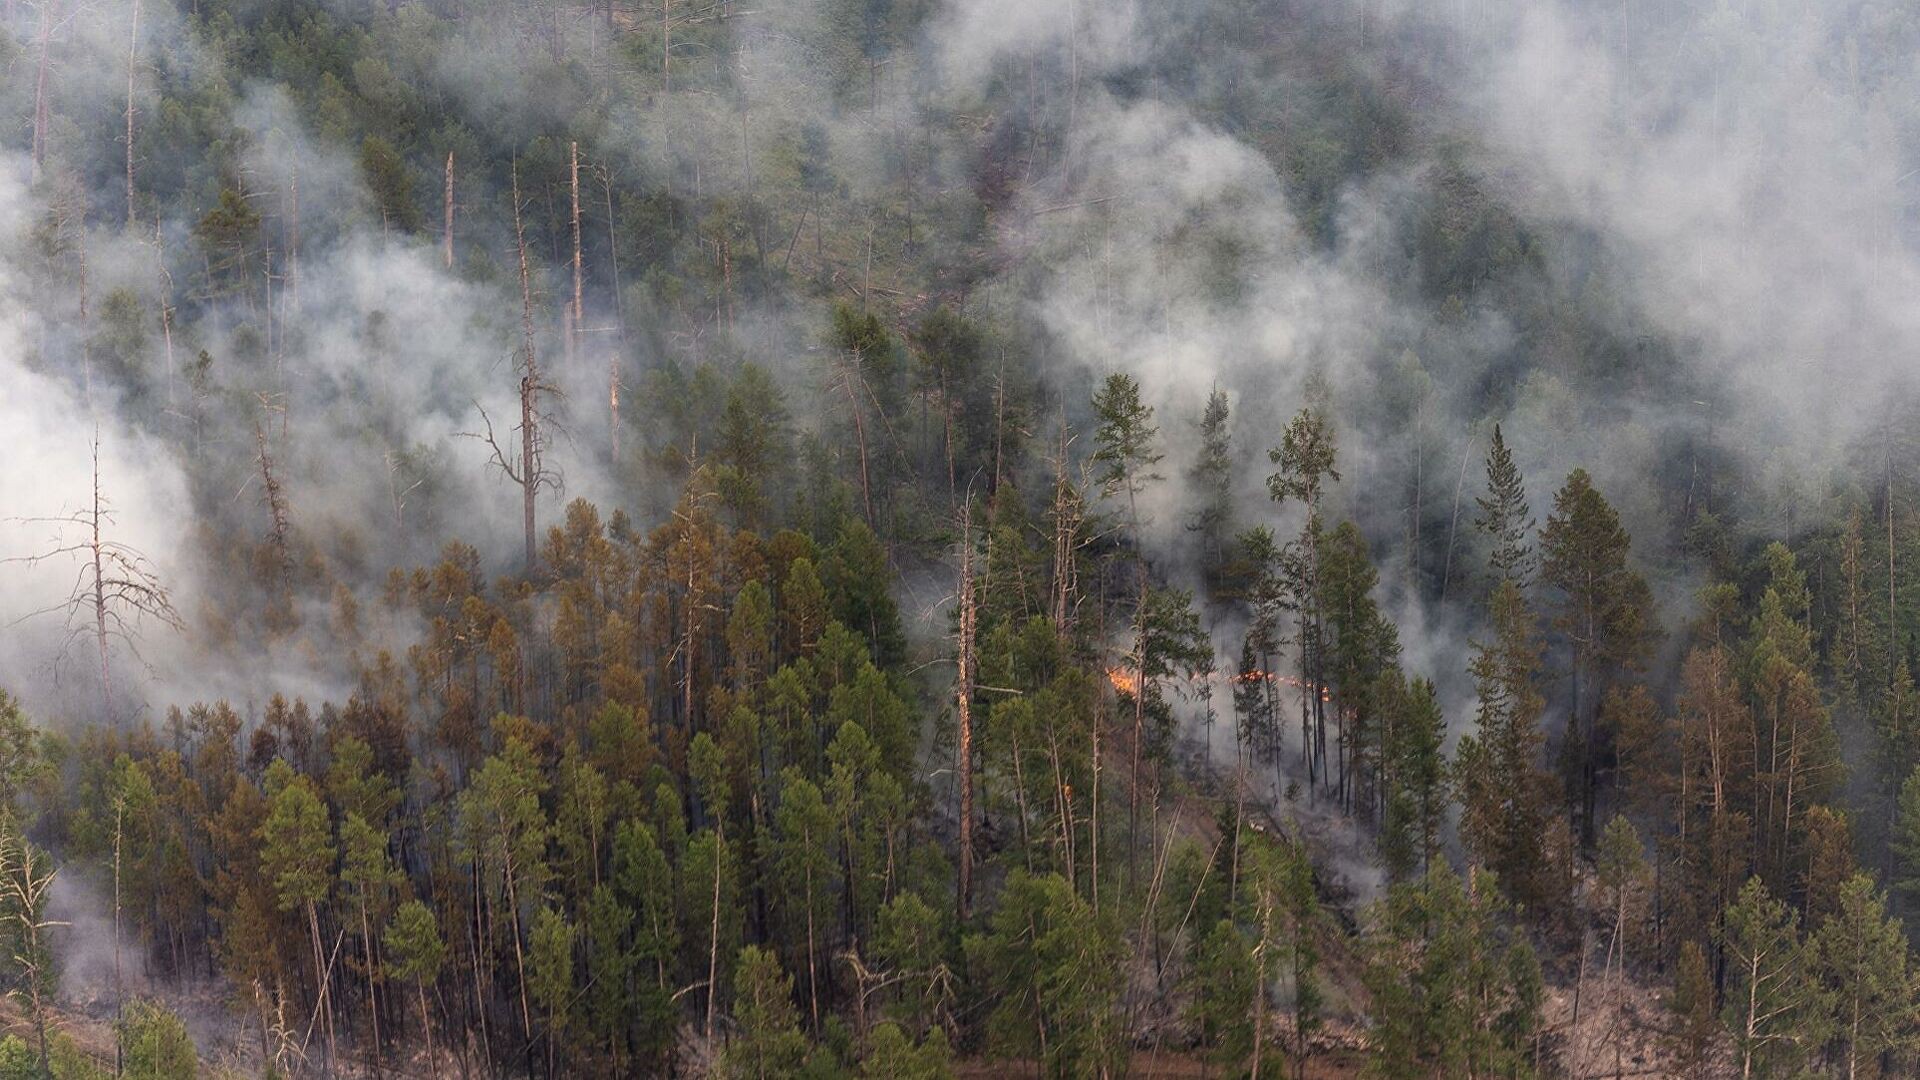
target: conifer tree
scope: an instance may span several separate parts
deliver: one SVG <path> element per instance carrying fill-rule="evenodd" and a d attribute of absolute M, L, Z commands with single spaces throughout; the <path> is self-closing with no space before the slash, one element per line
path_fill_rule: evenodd
<path fill-rule="evenodd" d="M 1813 974 L 1819 979 L 1839 1045 L 1844 1075 L 1853 1080 L 1889 1050 L 1913 1048 L 1920 1033 L 1915 1024 L 1916 985 L 1909 967 L 1908 945 L 1899 921 L 1885 914 L 1883 900 L 1869 876 L 1855 873 L 1840 886 L 1836 913 L 1815 931 L 1809 944 Z"/>
<path fill-rule="evenodd" d="M 1676 1071 L 1684 1080 L 1707 1080 L 1713 1040 L 1721 1030 L 1715 1006 L 1715 989 L 1705 952 L 1698 941 L 1688 940 L 1682 944 L 1676 969 L 1674 986 L 1665 1001 L 1670 1016 L 1667 1043 L 1672 1052 Z"/>
<path fill-rule="evenodd" d="M 321 938 L 318 908 L 330 893 L 336 854 L 327 809 L 307 777 L 295 775 L 283 760 L 276 760 L 267 775 L 267 786 L 271 794 L 270 812 L 259 828 L 261 870 L 271 883 L 281 911 L 303 911 L 308 927 L 314 967 L 315 993 L 322 1024 L 328 1035 L 328 1060 L 335 1060 L 332 1042 L 332 1011 L 325 949 Z"/>
<path fill-rule="evenodd" d="M 1448 807 L 1446 764 L 1442 751 L 1446 728 L 1432 681 L 1421 678 L 1408 683 L 1396 668 L 1380 677 L 1387 726 L 1382 785 L 1384 789 L 1379 844 L 1380 856 L 1391 880 L 1404 880 L 1428 869 L 1440 847 Z"/>
<path fill-rule="evenodd" d="M 861 1065 L 861 1076 L 867 1080 L 953 1080 L 952 1051 L 944 1030 L 938 1027 L 930 1029 L 917 1048 L 898 1024 L 884 1021 L 875 1027 L 869 1037 L 869 1049 Z"/>
<path fill-rule="evenodd" d="M 1732 1034 L 1742 1080 L 1787 1073 L 1817 1044 L 1818 1000 L 1808 971 L 1807 954 L 1793 909 L 1771 895 L 1759 878 L 1750 878 L 1723 914 L 1719 937 L 1726 962 L 1725 1021 Z"/>
<path fill-rule="evenodd" d="M 1509 580 L 1523 590 L 1530 586 L 1539 564 L 1531 543 L 1536 525 L 1529 507 L 1523 479 L 1504 440 L 1500 425 L 1496 423 L 1486 463 L 1487 494 L 1475 498 L 1479 511 L 1474 526 L 1488 538 L 1490 549 L 1488 559 L 1493 585 Z"/>
<path fill-rule="evenodd" d="M 819 788 L 792 767 L 784 772 L 780 805 L 775 816 L 775 836 L 772 855 L 777 874 L 779 905 L 791 930 L 798 933 L 803 944 L 805 985 L 811 1022 L 817 1030 L 821 1020 L 821 944 L 828 920 L 827 904 L 834 871 L 831 855 L 832 817 Z"/>
<path fill-rule="evenodd" d="M 1553 896 L 1544 846 L 1553 789 L 1551 777 L 1538 765 L 1543 740 L 1537 722 L 1544 703 L 1537 688 L 1540 648 L 1534 636 L 1532 617 L 1515 582 L 1505 581 L 1495 588 L 1491 609 L 1493 634 L 1489 641 L 1475 643 L 1472 672 L 1480 699 L 1475 732 L 1462 737 L 1455 756 L 1454 783 L 1461 806 L 1460 830 L 1463 841 L 1475 861 L 1491 870 L 1512 897 L 1531 908 L 1538 909 Z"/>
<path fill-rule="evenodd" d="M 1236 1072 L 1247 1064 L 1254 1048 L 1254 1021 L 1262 1011 L 1252 1006 L 1256 993 L 1262 993 L 1249 942 L 1232 920 L 1222 918 L 1212 931 L 1197 940 L 1190 976 L 1192 1002 L 1188 1014 L 1198 1030 L 1199 1041 L 1216 1067 Z"/>
<path fill-rule="evenodd" d="M 782 970 L 776 956 L 758 946 L 748 945 L 741 949 L 735 966 L 737 983 L 733 1012 L 737 1033 L 722 1055 L 723 1075 L 740 1080 L 772 1080 L 797 1074 L 807 1053 L 807 1043 L 799 1028 L 792 998 L 792 979 Z"/>
<path fill-rule="evenodd" d="M 1115 935 L 1060 875 L 1029 875 L 1017 869 L 1010 874 L 986 932 L 967 939 L 969 968 L 996 1004 L 986 1021 L 988 1044 L 998 1052 L 1034 1055 L 1052 1075 L 1089 1076 L 1118 1073 L 1125 1053 L 1118 1009 L 1120 946 Z"/>
<path fill-rule="evenodd" d="M 1322 526 L 1320 506 L 1326 482 L 1341 479 L 1336 467 L 1337 438 L 1323 408 L 1311 404 L 1296 415 L 1284 433 L 1281 445 L 1269 450 L 1269 461 L 1278 468 L 1268 479 L 1269 496 L 1275 503 L 1299 502 L 1307 513 L 1300 535 L 1279 560 L 1296 618 L 1301 680 L 1304 685 L 1302 699 L 1303 756 L 1308 766 L 1310 792 L 1315 782 L 1326 782 L 1325 663 L 1324 633 L 1322 623 L 1320 565 Z"/>
<path fill-rule="evenodd" d="M 446 953 L 438 922 L 431 910 L 419 899 L 410 899 L 398 907 L 383 934 L 383 944 L 389 960 L 389 970 L 394 977 L 413 983 L 430 1066 L 434 1061 L 431 1018 L 428 1007 L 427 988 L 437 982 Z"/>
<path fill-rule="evenodd" d="M 543 906 L 535 918 L 528 939 L 527 976 L 533 1001 L 544 1013 L 544 1040 L 547 1050 L 547 1075 L 556 1075 L 571 1018 L 574 976 L 573 963 L 575 928 L 559 911 L 550 906 Z"/>
<path fill-rule="evenodd" d="M 1551 625 L 1567 642 L 1571 652 L 1569 734 L 1564 748 L 1569 792 L 1583 842 L 1591 843 L 1595 827 L 1593 816 L 1601 748 L 1597 742 L 1597 703 L 1610 678 L 1640 666 L 1651 634 L 1651 593 L 1645 581 L 1628 563 L 1630 541 L 1615 510 L 1592 485 L 1585 470 L 1575 469 L 1555 497 L 1554 510 L 1541 534 L 1542 580 L 1557 596 Z"/>
<path fill-rule="evenodd" d="M 1617 963 L 1622 970 L 1626 965 L 1629 908 L 1643 883 L 1647 870 L 1643 846 L 1638 832 L 1624 816 L 1616 815 L 1602 832 L 1596 855 L 1596 876 L 1611 925 L 1605 973 L 1611 976 Z"/>
<path fill-rule="evenodd" d="M 1141 523 L 1137 498 L 1149 484 L 1161 478 L 1153 469 L 1164 459 L 1153 420 L 1154 409 L 1142 402 L 1138 382 L 1124 373 L 1110 374 L 1092 400 L 1097 422 L 1094 479 L 1107 499 L 1124 496 L 1127 505 L 1130 529 L 1137 545 Z"/>
<path fill-rule="evenodd" d="M 1197 535 L 1201 548 L 1201 566 L 1208 580 L 1216 582 L 1225 566 L 1229 542 L 1234 530 L 1233 469 L 1229 401 L 1225 392 L 1215 387 L 1210 393 L 1198 427 L 1200 442 L 1198 454 L 1187 472 L 1193 506 L 1186 528 Z"/>

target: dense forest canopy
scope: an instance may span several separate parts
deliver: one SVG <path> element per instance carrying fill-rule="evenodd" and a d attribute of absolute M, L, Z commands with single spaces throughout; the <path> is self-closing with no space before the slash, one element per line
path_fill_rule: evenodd
<path fill-rule="evenodd" d="M 1057 0 L 0 0 L 0 564 L 0 1077 L 259 1075 L 796 1076 L 1898 1076 L 1920 1067 L 1920 441 L 1920 7 L 1852 1 Z"/>

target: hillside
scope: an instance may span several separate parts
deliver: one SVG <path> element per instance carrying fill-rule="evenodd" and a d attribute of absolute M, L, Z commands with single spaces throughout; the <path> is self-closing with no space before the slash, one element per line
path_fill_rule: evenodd
<path fill-rule="evenodd" d="M 1920 306 L 1920 14 L 1911 4 L 1372 0 L 656 0 L 4 0 L 0 18 L 0 660 L 0 1076 L 1338 1077 L 1897 1076 L 1920 1070 L 1920 692 Z"/>

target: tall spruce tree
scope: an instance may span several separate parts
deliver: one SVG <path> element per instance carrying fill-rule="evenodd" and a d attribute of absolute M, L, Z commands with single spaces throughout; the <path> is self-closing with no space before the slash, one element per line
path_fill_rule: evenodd
<path fill-rule="evenodd" d="M 1545 702 L 1537 688 L 1541 650 L 1534 631 L 1534 621 L 1517 584 L 1510 580 L 1498 585 L 1491 600 L 1492 637 L 1475 645 L 1471 669 L 1479 699 L 1475 731 L 1462 737 L 1455 754 L 1454 783 L 1461 805 L 1460 832 L 1472 859 L 1494 872 L 1500 885 L 1516 900 L 1536 910 L 1549 904 L 1557 892 L 1549 872 L 1545 842 L 1555 784 L 1539 763 L 1544 740 L 1537 723 Z"/>
<path fill-rule="evenodd" d="M 1186 526 L 1199 540 L 1202 571 L 1208 581 L 1218 582 L 1226 565 L 1233 528 L 1234 508 L 1229 400 L 1225 392 L 1216 387 L 1211 391 L 1199 424 L 1200 447 L 1187 475 L 1192 508 Z"/>
<path fill-rule="evenodd" d="M 1618 514 L 1593 485 L 1585 470 L 1575 469 L 1555 497 L 1554 510 L 1541 534 L 1543 580 L 1554 592 L 1551 625 L 1567 644 L 1571 655 L 1568 735 L 1562 747 L 1569 795 L 1583 842 L 1591 843 L 1595 829 L 1594 810 L 1598 770 L 1605 747 L 1598 744 L 1598 703 L 1611 678 L 1641 665 L 1652 633 L 1651 593 L 1644 578 L 1629 565 L 1630 538 L 1620 524 Z"/>
<path fill-rule="evenodd" d="M 1539 563 L 1533 548 L 1533 536 L 1536 525 L 1529 506 L 1523 479 L 1504 440 L 1501 426 L 1496 423 L 1486 463 L 1487 493 L 1475 499 L 1479 512 L 1475 520 L 1475 527 L 1487 537 L 1489 545 L 1488 563 L 1494 585 L 1509 580 L 1524 590 L 1531 585 Z"/>

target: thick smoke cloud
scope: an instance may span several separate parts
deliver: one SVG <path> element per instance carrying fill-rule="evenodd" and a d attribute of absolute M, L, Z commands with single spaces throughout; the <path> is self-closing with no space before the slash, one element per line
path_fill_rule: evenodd
<path fill-rule="evenodd" d="M 800 132 L 816 125 L 849 201 L 874 200 L 908 168 L 935 214 L 940 190 L 981 181 L 961 139 L 914 134 L 979 120 L 953 107 L 1007 85 L 1040 136 L 1022 152 L 995 224 L 999 271 L 974 298 L 1038 355 L 1071 422 L 1104 372 L 1135 372 L 1160 412 L 1170 479 L 1151 495 L 1149 546 L 1180 581 L 1194 420 L 1213 385 L 1233 396 L 1244 524 L 1296 525 L 1264 499 L 1265 452 L 1315 376 L 1326 381 L 1342 424 L 1342 473 L 1330 512 L 1362 523 L 1383 565 L 1382 597 L 1400 616 L 1410 666 L 1447 680 L 1450 718 L 1464 720 L 1466 613 L 1430 602 L 1442 573 L 1464 581 L 1478 558 L 1469 527 L 1489 420 L 1504 420 L 1542 515 L 1554 485 L 1574 465 L 1590 469 L 1647 550 L 1671 542 L 1672 507 L 1648 480 L 1677 446 L 1710 443 L 1810 519 L 1819 474 L 1887 422 L 1875 399 L 1908 370 L 1920 330 L 1920 266 L 1911 243 L 1913 71 L 1899 62 L 1912 26 L 1862 6 L 1470 2 L 1438 5 L 1328 0 L 1272 13 L 1323 47 L 1307 55 L 1408 110 L 1420 134 L 1388 164 L 1310 201 L 1298 177 L 1315 144 L 1263 138 L 1260 113 L 1227 121 L 1213 105 L 1250 83 L 1272 85 L 1275 111 L 1315 75 L 1249 63 L 1250 49 L 1194 52 L 1213 5 L 1170 11 L 1122 1 L 947 3 L 868 87 L 834 87 L 822 63 L 853 47 L 817 4 L 785 7 L 742 29 L 738 61 L 722 80 L 689 56 L 684 79 L 715 82 L 659 103 L 621 95 L 603 131 L 542 75 L 555 42 L 590 67 L 622 45 L 573 8 L 532 5 L 446 33 L 409 7 L 387 40 L 423 45 L 364 57 L 355 80 L 440 96 L 449 119 L 427 141 L 462 152 L 487 135 L 594 138 L 626 178 L 751 200 L 764 179 L 796 170 Z M 371 228 L 356 147 L 311 127 L 280 87 L 231 84 L 218 53 L 146 4 L 136 85 L 142 126 L 153 122 L 152 69 L 223 91 L 246 141 L 240 160 L 268 229 L 285 242 L 285 194 L 298 178 L 302 240 L 298 312 L 270 354 L 256 319 L 216 311 L 180 332 L 166 385 L 176 395 L 200 349 L 213 356 L 222 431 L 199 466 L 222 508 L 219 527 L 262 527 L 250 426 L 282 427 L 272 446 L 300 530 L 341 539 L 321 554 L 343 571 L 422 563 L 456 534 L 505 567 L 516 543 L 515 492 L 461 433 L 510 422 L 518 314 L 496 177 L 462 177 L 463 214 L 479 210 L 456 273 L 444 271 L 430 242 Z M 1437 311 L 1407 241 L 1456 158 L 1536 228 L 1538 291 L 1568 297 L 1669 359 L 1668 392 L 1596 400 L 1552 342 L 1523 341 L 1500 303 Z M 71 335 L 41 322 L 25 165 L 15 158 L 4 203 L 6 419 L 34 460 L 0 478 L 8 517 L 64 512 L 90 470 L 87 411 Z M 103 470 L 128 540 L 149 554 L 191 615 L 220 593 L 184 507 L 200 502 L 152 423 L 103 393 Z M 55 147 L 114 126 L 122 101 L 131 3 L 90 4 L 62 34 Z M 568 494 L 632 506 L 646 470 L 604 460 L 596 445 L 604 390 L 582 364 L 554 369 L 576 438 L 555 443 Z M 729 347 L 809 389 L 818 313 L 744 302 Z M 87 237 L 95 300 L 119 288 L 158 305 L 152 241 L 96 226 Z M 176 644 L 166 699 L 210 696 L 229 682 L 189 639 Z M 12 628 L 1 645 L 0 678 L 19 686 L 49 654 L 49 629 Z M 0 619 L 41 606 L 53 575 L 8 568 Z M 7 106 L 23 116 L 31 43 L 15 33 Z M 1444 569 L 1402 541 L 1418 530 L 1459 532 Z M 537 280 L 543 351 L 559 352 L 550 314 L 566 282 Z M 212 198 L 218 183 L 199 163 L 150 160 L 140 166 L 188 176 Z M 167 250 L 191 247 L 193 221 L 160 222 Z M 291 646 L 267 668 L 291 671 L 322 650 Z M 434 483 L 397 511 L 394 494 L 429 472 Z M 605 311 L 616 299 L 604 279 L 589 283 L 590 305 Z M 94 207 L 125 197 L 112 189 L 87 193 Z M 316 670 L 306 687 L 340 689 Z"/>

